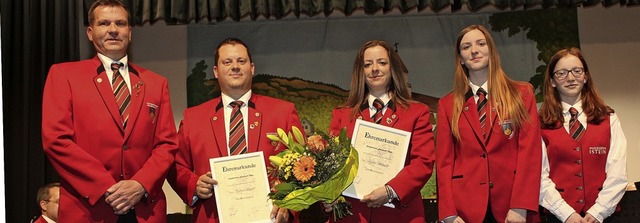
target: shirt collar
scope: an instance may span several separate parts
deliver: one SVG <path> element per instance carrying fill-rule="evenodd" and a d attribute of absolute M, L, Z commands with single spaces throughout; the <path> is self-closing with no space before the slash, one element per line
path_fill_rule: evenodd
<path fill-rule="evenodd" d="M 578 112 L 578 114 L 581 114 L 583 110 L 582 108 L 582 104 L 581 100 L 580 100 L 575 103 L 576 104 L 571 105 L 563 101 L 561 102 L 562 106 L 563 115 L 564 114 L 569 114 L 569 110 L 571 107 L 575 108 Z"/>
<path fill-rule="evenodd" d="M 383 104 L 386 106 L 390 100 L 390 98 L 388 94 L 385 94 L 378 98 L 370 94 L 368 96 L 368 104 L 370 108 L 374 108 L 373 105 L 373 103 L 375 99 L 379 99 L 382 100 Z"/>
<path fill-rule="evenodd" d="M 248 105 L 249 99 L 250 99 L 252 94 L 252 90 L 250 90 L 248 91 L 237 100 L 243 102 L 243 107 Z M 225 107 L 229 107 L 231 102 L 235 101 L 237 101 L 224 93 L 221 93 L 221 96 L 222 102 Z"/>
<path fill-rule="evenodd" d="M 115 61 L 108 57 L 102 54 L 98 53 L 97 54 L 98 58 L 99 58 L 103 65 L 106 71 L 107 70 L 111 70 L 111 63 Z M 117 61 L 121 62 L 124 65 L 119 69 L 125 69 L 128 65 L 128 55 L 125 55 L 124 57 Z"/>
<path fill-rule="evenodd" d="M 472 91 L 474 95 L 476 95 L 479 88 L 482 87 L 488 94 L 489 90 L 488 92 L 488 88 L 487 84 L 488 85 L 486 81 L 481 85 L 480 86 L 473 84 L 470 80 L 469 82 L 469 86 L 470 86 Z"/>
<path fill-rule="evenodd" d="M 42 215 L 43 218 L 46 222 L 51 223 L 55 223 L 55 221 L 54 221 L 48 217 L 44 215 Z"/>

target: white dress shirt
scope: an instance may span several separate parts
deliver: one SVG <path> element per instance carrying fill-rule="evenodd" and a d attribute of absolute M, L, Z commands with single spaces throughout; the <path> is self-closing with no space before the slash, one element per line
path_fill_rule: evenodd
<path fill-rule="evenodd" d="M 124 57 L 117 61 L 118 62 L 120 62 L 124 65 L 119 68 L 120 74 L 123 78 L 129 90 L 129 92 L 131 92 L 131 88 L 129 72 L 128 67 L 128 57 L 126 54 Z M 109 84 L 113 83 L 113 76 L 114 72 L 111 68 L 112 61 L 113 62 L 117 62 L 113 60 L 99 53 L 97 55 L 99 59 L 103 65 L 105 69 L 105 71 L 109 79 Z"/>
<path fill-rule="evenodd" d="M 229 146 L 230 120 L 232 113 L 233 108 L 229 103 L 237 101 L 227 95 L 221 92 L 221 99 L 224 106 L 224 117 L 226 136 L 227 146 L 227 150 L 228 154 L 231 154 Z M 242 113 L 245 133 L 245 136 L 248 136 L 248 104 L 252 94 L 251 90 L 248 91 L 237 100 L 243 102 L 243 103 L 240 109 Z M 245 141 L 247 141 L 249 137 L 245 137 Z M 245 143 L 248 145 L 248 142 Z"/>

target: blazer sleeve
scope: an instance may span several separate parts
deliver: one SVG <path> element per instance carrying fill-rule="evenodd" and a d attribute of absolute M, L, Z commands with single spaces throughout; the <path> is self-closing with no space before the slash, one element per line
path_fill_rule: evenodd
<path fill-rule="evenodd" d="M 339 109 L 335 108 L 337 109 L 333 109 L 331 117 L 331 120 L 329 129 L 329 133 L 333 135 L 338 135 L 342 129 L 343 128 L 347 126 L 342 125 L 342 115 Z"/>
<path fill-rule="evenodd" d="M 512 191 L 510 207 L 512 209 L 516 208 L 528 210 L 534 212 L 538 212 L 538 200 L 540 191 L 541 173 L 542 149 L 541 140 L 541 133 L 535 98 L 531 85 L 527 84 L 524 90 L 520 92 L 522 96 L 523 103 L 528 114 L 529 121 L 524 123 L 519 131 L 518 138 L 518 146 L 516 172 Z"/>
<path fill-rule="evenodd" d="M 409 151 L 409 163 L 392 179 L 388 183 L 398 195 L 399 201 L 399 208 L 405 207 L 414 199 L 421 199 L 420 191 L 432 175 L 434 160 L 434 146 L 432 125 L 429 121 L 430 112 L 427 106 L 424 106 L 423 109 L 412 109 L 411 112 L 417 113 L 417 117 L 414 122 L 413 127 Z"/>
<path fill-rule="evenodd" d="M 288 119 L 287 128 L 291 131 L 293 126 L 296 126 L 303 134 L 304 136 L 304 129 L 302 126 L 299 115 L 295 107 L 292 103 L 289 103 L 290 107 L 290 109 L 288 109 Z"/>
<path fill-rule="evenodd" d="M 438 114 L 436 130 L 436 146 L 435 155 L 436 153 L 437 187 L 438 211 L 439 219 L 443 219 L 450 216 L 454 216 L 458 215 L 455 202 L 454 203 L 452 184 L 453 169 L 455 153 L 454 148 L 454 138 L 451 131 L 451 114 L 447 114 L 446 106 L 449 106 L 441 99 L 438 105 Z"/>
<path fill-rule="evenodd" d="M 194 165 L 192 157 L 191 147 L 189 139 L 188 114 L 186 111 L 184 114 L 184 119 L 181 121 L 178 133 L 178 142 L 179 148 L 175 158 L 175 162 L 169 172 L 167 179 L 169 183 L 185 204 L 192 206 L 194 198 L 195 190 L 199 176 L 194 173 Z"/>
<path fill-rule="evenodd" d="M 42 132 L 43 149 L 48 156 L 51 163 L 63 180 L 67 182 L 76 191 L 87 199 L 92 206 L 101 199 L 109 187 L 116 183 L 114 179 L 101 162 L 81 148 L 76 143 L 73 119 L 74 115 L 72 110 L 73 106 L 73 102 L 70 84 L 59 65 L 53 65 L 50 69 L 43 93 Z"/>

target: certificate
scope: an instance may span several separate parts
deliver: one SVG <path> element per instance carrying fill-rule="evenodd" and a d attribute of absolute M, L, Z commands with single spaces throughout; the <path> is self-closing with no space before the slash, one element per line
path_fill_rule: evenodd
<path fill-rule="evenodd" d="M 272 208 L 272 204 L 267 195 L 270 191 L 265 165 L 264 156 L 262 151 L 240 155 L 215 158 L 210 159 L 211 170 L 213 179 L 217 180 L 218 184 L 214 186 L 215 197 L 220 223 L 249 222 L 271 222 L 270 215 Z"/>
<path fill-rule="evenodd" d="M 356 121 L 354 131 L 352 135 L 352 144 L 358 152 L 359 160 L 359 167 L 355 178 L 353 182 L 343 193 L 343 195 L 359 199 L 372 192 L 373 190 L 383 186 L 390 180 L 396 176 L 404 166 L 411 136 L 411 132 L 404 131 L 358 119 Z M 395 207 L 390 202 L 384 206 Z"/>

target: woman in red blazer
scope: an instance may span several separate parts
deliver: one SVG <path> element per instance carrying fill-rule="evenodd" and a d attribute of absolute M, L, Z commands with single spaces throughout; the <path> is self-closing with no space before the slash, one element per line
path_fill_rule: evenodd
<path fill-rule="evenodd" d="M 494 41 L 487 30 L 479 25 L 472 25 L 462 30 L 456 41 L 454 85 L 453 91 L 440 100 L 438 109 L 436 161 L 438 192 L 438 204 L 439 218 L 445 222 L 525 222 L 527 213 L 536 213 L 540 183 L 541 141 L 534 94 L 531 86 L 527 83 L 510 80 L 502 69 Z"/>
<path fill-rule="evenodd" d="M 614 212 L 618 203 L 624 195 L 627 183 L 626 170 L 626 140 L 619 121 L 613 110 L 603 102 L 596 90 L 586 62 L 578 48 L 562 49 L 550 59 L 544 79 L 544 101 L 540 110 L 540 118 L 543 139 L 546 149 L 543 150 L 542 181 L 540 195 L 540 205 L 553 214 L 547 222 L 602 222 Z"/>
<path fill-rule="evenodd" d="M 349 96 L 345 103 L 333 111 L 330 132 L 339 133 L 341 129 L 347 127 L 348 137 L 352 136 L 356 119 L 362 119 L 373 122 L 378 120 L 379 124 L 406 131 L 412 132 L 411 138 L 404 168 L 392 179 L 383 186 L 372 191 L 361 200 L 347 198 L 353 207 L 352 211 L 353 215 L 345 218 L 339 222 L 370 222 L 374 220 L 378 222 L 425 222 L 424 211 L 420 191 L 430 177 L 432 172 L 434 159 L 434 147 L 432 127 L 429 121 L 430 112 L 428 106 L 412 100 L 406 77 L 407 71 L 399 56 L 388 43 L 373 39 L 362 46 L 355 60 L 352 74 L 351 89 Z M 380 111 L 376 113 L 375 100 L 382 100 Z M 395 208 L 381 206 L 390 201 L 394 202 Z"/>

